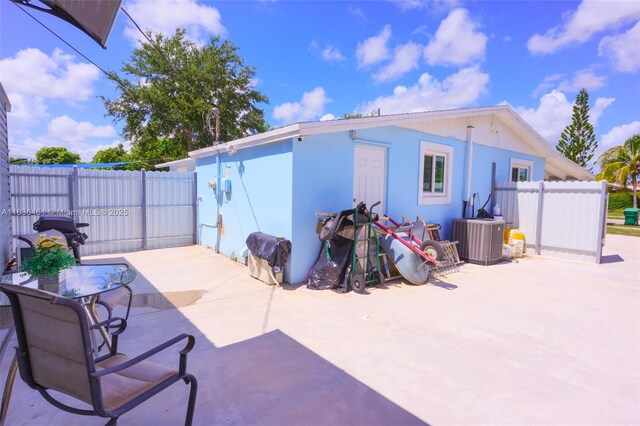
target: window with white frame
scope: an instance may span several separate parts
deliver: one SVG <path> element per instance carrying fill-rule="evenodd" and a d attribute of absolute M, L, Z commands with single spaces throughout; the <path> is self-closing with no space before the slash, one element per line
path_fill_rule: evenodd
<path fill-rule="evenodd" d="M 513 182 L 529 181 L 532 179 L 533 165 L 532 161 L 520 159 L 512 158 L 510 166 L 510 180 Z"/>
<path fill-rule="evenodd" d="M 449 204 L 451 200 L 452 170 L 453 152 L 453 147 L 426 141 L 421 141 L 420 148 L 419 191 L 419 204 Z"/>

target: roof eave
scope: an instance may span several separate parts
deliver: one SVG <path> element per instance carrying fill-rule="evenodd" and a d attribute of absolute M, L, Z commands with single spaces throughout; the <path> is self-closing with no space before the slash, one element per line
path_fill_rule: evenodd
<path fill-rule="evenodd" d="M 172 161 L 159 164 L 157 164 L 153 167 L 158 168 L 162 168 L 174 166 L 187 165 L 194 162 L 195 161 L 191 158 L 187 157 L 182 159 Z"/>

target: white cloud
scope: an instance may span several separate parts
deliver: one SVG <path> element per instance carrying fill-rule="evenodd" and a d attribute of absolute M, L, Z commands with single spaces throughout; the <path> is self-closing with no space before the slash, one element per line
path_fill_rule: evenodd
<path fill-rule="evenodd" d="M 378 108 L 381 109 L 382 114 L 386 114 L 458 108 L 474 104 L 487 89 L 489 81 L 489 75 L 483 72 L 477 66 L 465 68 L 449 76 L 442 81 L 436 79 L 428 73 L 422 74 L 417 83 L 410 87 L 402 86 L 396 86 L 392 95 L 379 97 L 374 100 L 362 103 L 356 108 L 356 112 L 367 113 Z"/>
<path fill-rule="evenodd" d="M 426 9 L 430 12 L 435 14 L 444 13 L 460 4 L 460 0 L 389 0 L 392 2 L 403 10 L 407 11 L 419 9 Z"/>
<path fill-rule="evenodd" d="M 47 129 L 50 135 L 61 140 L 66 141 L 71 143 L 84 141 L 88 138 L 107 138 L 114 137 L 118 134 L 111 125 L 107 125 L 97 126 L 92 123 L 85 121 L 79 122 L 65 115 L 54 118 L 49 123 Z"/>
<path fill-rule="evenodd" d="M 74 56 L 65 54 L 62 50 L 55 48 L 51 56 L 35 48 L 28 48 L 19 51 L 15 56 L 0 60 L 0 73 L 4 87 L 9 95 L 16 93 L 35 96 L 42 99 L 60 99 L 69 102 L 89 99 L 93 94 L 94 90 L 93 85 L 100 76 L 100 71 L 91 64 L 74 62 Z"/>
<path fill-rule="evenodd" d="M 104 144 L 104 139 L 112 139 L 118 135 L 111 125 L 100 126 L 84 121 L 79 122 L 67 116 L 54 117 L 48 124 L 46 132 L 38 136 L 14 137 L 10 139 L 10 150 L 11 156 L 33 158 L 38 150 L 44 147 L 55 146 L 60 146 L 80 155 L 83 162 L 88 162 L 98 150 L 116 146 L 123 141 L 115 140 L 108 144 Z"/>
<path fill-rule="evenodd" d="M 546 139 L 554 146 L 559 139 L 561 133 L 564 129 L 571 121 L 573 103 L 567 99 L 564 93 L 555 90 L 540 97 L 540 102 L 537 108 L 528 108 L 520 106 L 514 107 L 515 111 L 542 136 Z"/>
<path fill-rule="evenodd" d="M 563 79 L 565 75 L 561 73 L 556 73 L 545 77 L 542 83 L 537 86 L 532 93 L 533 98 L 538 98 L 545 93 L 549 93 L 552 89 L 556 88 L 559 81 Z"/>
<path fill-rule="evenodd" d="M 389 58 L 389 50 L 387 44 L 391 36 L 391 27 L 387 24 L 383 29 L 380 34 L 371 37 L 362 42 L 358 43 L 356 50 L 356 57 L 360 68 L 375 64 L 385 60 Z"/>
<path fill-rule="evenodd" d="M 600 42 L 598 51 L 600 56 L 608 57 L 616 70 L 622 72 L 635 72 L 640 70 L 640 20 L 636 25 L 623 34 L 604 37 Z"/>
<path fill-rule="evenodd" d="M 340 62 L 346 59 L 341 52 L 337 47 L 333 46 L 326 46 L 322 51 L 321 55 L 324 60 L 328 62 Z"/>
<path fill-rule="evenodd" d="M 49 115 L 45 101 L 39 97 L 17 93 L 11 93 L 9 96 L 12 108 L 9 114 L 9 130 L 11 137 L 18 136 L 28 135 L 33 127 L 42 120 L 46 119 Z"/>
<path fill-rule="evenodd" d="M 198 44 L 203 44 L 212 35 L 223 35 L 227 32 L 221 21 L 221 16 L 218 10 L 214 7 L 198 3 L 194 0 L 166 0 L 160 1 L 134 0 L 126 3 L 126 10 L 145 32 L 149 30 L 169 36 L 174 34 L 177 27 L 186 29 L 188 38 Z M 124 34 L 135 43 L 145 39 L 128 19 L 124 32 Z"/>
<path fill-rule="evenodd" d="M 564 93 L 567 92 L 577 93 L 580 89 L 584 88 L 588 90 L 596 90 L 604 86 L 605 84 L 606 77 L 597 75 L 592 71 L 588 69 L 575 72 L 571 78 L 566 78 L 565 74 L 558 73 L 546 76 L 541 84 L 533 91 L 532 96 L 537 98 L 543 94 L 548 93 L 554 89 Z"/>
<path fill-rule="evenodd" d="M 607 107 L 614 103 L 615 98 L 597 98 L 594 103 L 594 105 L 590 108 L 590 112 L 589 116 L 590 118 L 590 122 L 594 127 L 597 126 L 600 117 L 604 111 Z"/>
<path fill-rule="evenodd" d="M 478 23 L 471 19 L 467 10 L 462 8 L 458 8 L 451 11 L 449 14 L 441 23 L 433 38 L 424 50 L 424 57 L 429 65 L 463 65 L 482 60 L 484 58 L 486 46 L 488 38 L 484 33 L 477 31 Z"/>
<path fill-rule="evenodd" d="M 353 6 L 354 5 L 349 4 L 347 10 L 350 15 L 356 18 L 361 20 L 365 20 L 365 16 L 364 13 L 361 8 Z"/>
<path fill-rule="evenodd" d="M 530 125 L 542 136 L 546 139 L 553 145 L 557 143 L 563 130 L 572 122 L 572 116 L 574 101 L 569 101 L 564 93 L 554 90 L 540 97 L 539 105 L 535 108 L 528 108 L 520 106 L 515 106 L 514 110 Z M 592 108 L 590 108 L 590 122 L 595 127 L 601 115 L 606 108 L 613 103 L 615 99 L 611 98 L 597 98 Z"/>
<path fill-rule="evenodd" d="M 527 46 L 532 54 L 548 54 L 553 53 L 567 46 L 581 44 L 587 41 L 597 33 L 610 29 L 614 29 L 625 23 L 640 17 L 640 2 L 636 1 L 589 1 L 583 0 L 575 12 L 565 15 L 561 24 L 550 29 L 543 35 L 535 34 L 527 41 Z"/>
<path fill-rule="evenodd" d="M 396 79 L 408 72 L 418 68 L 418 63 L 421 53 L 421 48 L 418 44 L 411 42 L 398 46 L 394 50 L 394 57 L 392 61 L 379 71 L 373 74 L 373 79 L 378 82 L 384 82 Z"/>
<path fill-rule="evenodd" d="M 325 114 L 321 117 L 320 117 L 319 121 L 325 121 L 334 120 L 338 118 L 334 115 L 330 113 L 326 113 L 328 114 Z"/>
<path fill-rule="evenodd" d="M 619 126 L 613 128 L 601 138 L 600 143 L 600 148 L 607 149 L 616 146 L 623 145 L 627 139 L 635 134 L 640 134 L 640 121 L 633 121 L 633 122 Z"/>
<path fill-rule="evenodd" d="M 340 49 L 332 45 L 326 45 L 323 49 L 318 41 L 314 39 L 311 42 L 309 46 L 309 50 L 313 52 L 318 53 L 323 60 L 327 62 L 341 62 L 346 59 L 340 50 Z"/>
<path fill-rule="evenodd" d="M 591 70 L 582 70 L 575 73 L 574 74 L 572 79 L 560 82 L 557 88 L 559 91 L 566 92 L 577 92 L 584 88 L 588 90 L 595 90 L 604 86 L 605 82 L 605 77 L 594 74 Z"/>
<path fill-rule="evenodd" d="M 321 87 L 317 87 L 311 91 L 304 93 L 300 102 L 290 102 L 284 103 L 275 107 L 272 115 L 274 119 L 278 120 L 286 124 L 303 121 L 307 121 L 315 119 L 323 114 L 325 105 L 332 100 L 326 97 L 325 90 Z"/>

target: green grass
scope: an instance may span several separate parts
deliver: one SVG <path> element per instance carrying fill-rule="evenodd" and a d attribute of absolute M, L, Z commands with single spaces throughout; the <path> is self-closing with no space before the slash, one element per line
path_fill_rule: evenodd
<path fill-rule="evenodd" d="M 608 213 L 608 218 L 615 219 L 624 219 L 624 211 L 622 210 L 609 210 Z"/>
<path fill-rule="evenodd" d="M 606 230 L 607 234 L 623 235 L 628 236 L 640 237 L 640 226 L 634 226 L 630 225 L 624 226 L 623 225 L 615 226 L 608 225 Z"/>

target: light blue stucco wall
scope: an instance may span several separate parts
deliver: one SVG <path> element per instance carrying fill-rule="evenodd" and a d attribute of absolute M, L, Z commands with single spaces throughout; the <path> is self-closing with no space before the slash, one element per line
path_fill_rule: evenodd
<path fill-rule="evenodd" d="M 467 142 L 395 127 L 384 127 L 357 131 L 358 142 L 354 142 L 347 131 L 305 137 L 302 141 L 292 140 L 241 150 L 231 156 L 223 153 L 221 165 L 232 181 L 231 197 L 224 196 L 218 204 L 207 184 L 218 175 L 215 155 L 197 160 L 198 194 L 202 199 L 199 210 L 200 222 L 215 225 L 217 205 L 224 217 L 224 234 L 221 239 L 220 250 L 224 255 L 242 257 L 246 239 L 248 234 L 257 230 L 290 239 L 294 248 L 285 269 L 285 281 L 292 283 L 304 282 L 319 253 L 320 242 L 315 232 L 317 211 L 335 212 L 353 207 L 354 146 L 372 141 L 387 149 L 387 168 L 386 213 L 393 218 L 422 216 L 427 222 L 442 224 L 441 237 L 449 239 L 451 219 L 462 216 L 462 200 L 465 193 L 465 160 L 467 153 Z M 420 155 L 420 144 L 423 140 L 453 147 L 451 204 L 442 205 L 418 205 Z M 510 162 L 512 158 L 529 160 L 534 163 L 533 180 L 544 179 L 544 158 L 474 144 L 471 192 L 480 194 L 476 211 L 490 194 L 492 162 L 496 162 L 497 181 L 509 180 Z M 215 247 L 217 230 L 203 225 L 200 232 L 201 244 Z"/>
<path fill-rule="evenodd" d="M 292 275 L 293 283 L 306 281 L 308 272 L 317 259 L 321 244 L 315 231 L 317 220 L 315 212 L 335 212 L 352 208 L 353 188 L 353 174 L 354 154 L 353 143 L 347 132 L 342 132 L 306 137 L 300 142 L 294 142 L 293 189 L 294 200 L 293 205 L 293 254 Z"/>
<path fill-rule="evenodd" d="M 387 190 L 387 214 L 392 218 L 398 221 L 404 216 L 414 220 L 418 214 L 429 223 L 440 223 L 443 227 L 444 237 L 448 229 L 448 222 L 454 217 L 459 217 L 461 213 L 461 202 L 463 190 L 463 183 L 466 143 L 457 140 L 405 129 L 388 127 L 377 131 L 359 132 L 359 136 L 363 138 L 389 142 L 393 145 L 388 149 Z M 418 205 L 418 199 L 420 180 L 420 144 L 422 140 L 453 147 L 451 204 L 429 205 Z"/>
<path fill-rule="evenodd" d="M 196 160 L 196 171 L 198 175 L 198 194 L 202 199 L 199 204 L 199 222 L 213 226 L 200 226 L 200 244 L 215 248 L 217 238 L 216 219 L 218 208 L 223 217 L 223 233 L 220 240 L 220 252 L 232 258 L 241 259 L 246 248 L 246 238 L 250 233 L 258 231 L 292 240 L 291 218 L 293 197 L 292 192 L 292 142 L 286 141 L 239 151 L 232 155 L 221 153 L 221 176 L 231 180 L 231 190 L 230 194 L 218 192 L 218 198 L 208 186 L 208 182 L 218 177 L 218 168 L 215 155 Z M 285 280 L 290 281 L 290 258 L 285 269 Z"/>

